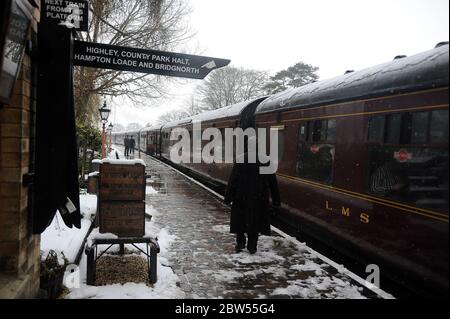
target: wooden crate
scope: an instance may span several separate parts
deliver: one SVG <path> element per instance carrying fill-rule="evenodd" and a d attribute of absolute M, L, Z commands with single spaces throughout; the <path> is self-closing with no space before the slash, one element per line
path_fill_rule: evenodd
<path fill-rule="evenodd" d="M 133 165 L 113 164 L 105 163 L 100 165 L 99 188 L 99 219 L 100 233 L 111 233 L 121 237 L 141 237 L 145 235 L 145 190 L 146 186 L 145 179 L 145 166 L 139 164 Z"/>

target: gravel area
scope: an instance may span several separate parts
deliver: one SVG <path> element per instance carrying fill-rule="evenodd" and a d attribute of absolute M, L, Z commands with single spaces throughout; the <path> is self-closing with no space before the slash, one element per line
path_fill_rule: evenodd
<path fill-rule="evenodd" d="M 103 286 L 116 284 L 137 283 L 144 283 L 148 284 L 147 260 L 142 257 L 134 255 L 128 256 L 114 256 L 109 255 L 101 257 L 97 262 L 96 279 L 96 286 Z"/>

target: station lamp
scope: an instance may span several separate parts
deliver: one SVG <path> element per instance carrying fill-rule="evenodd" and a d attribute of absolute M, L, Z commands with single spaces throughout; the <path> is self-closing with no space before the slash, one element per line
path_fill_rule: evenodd
<path fill-rule="evenodd" d="M 102 159 L 104 159 L 106 154 L 105 153 L 106 133 L 106 124 L 110 115 L 111 111 L 107 106 L 106 102 L 105 100 L 103 107 L 99 109 L 101 119 L 102 123 L 102 142 L 101 155 Z"/>

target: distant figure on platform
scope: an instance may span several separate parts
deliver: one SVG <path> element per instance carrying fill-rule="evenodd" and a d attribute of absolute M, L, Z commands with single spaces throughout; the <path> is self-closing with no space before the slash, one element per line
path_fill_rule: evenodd
<path fill-rule="evenodd" d="M 129 153 L 129 138 L 127 135 L 124 140 L 124 145 L 125 149 L 124 154 L 125 157 L 128 157 Z"/>
<path fill-rule="evenodd" d="M 132 136 L 130 140 L 130 150 L 134 156 L 135 146 L 136 148 L 136 142 L 133 136 Z"/>
<path fill-rule="evenodd" d="M 280 198 L 277 181 L 275 174 L 271 175 L 264 175 L 260 174 L 260 164 L 256 163 L 248 163 L 248 154 L 244 153 L 245 163 L 241 164 L 237 163 L 233 168 L 228 185 L 225 197 L 225 203 L 228 205 L 232 203 L 232 207 L 230 225 L 230 233 L 237 234 L 235 250 L 240 253 L 246 246 L 250 254 L 256 254 L 259 234 L 271 236 L 270 219 L 270 213 L 269 192 L 270 190 L 273 206 L 276 208 L 280 207 Z M 248 237 L 247 242 L 246 233 Z"/>

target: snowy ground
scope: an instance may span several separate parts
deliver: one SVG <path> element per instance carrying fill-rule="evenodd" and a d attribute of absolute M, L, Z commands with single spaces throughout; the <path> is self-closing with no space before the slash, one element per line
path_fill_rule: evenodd
<path fill-rule="evenodd" d="M 158 281 L 154 286 L 133 283 L 112 285 L 97 287 L 86 285 L 86 255 L 83 254 L 78 273 L 78 278 L 73 287 L 69 285 L 69 292 L 66 299 L 169 299 L 200 298 L 252 298 L 361 299 L 374 296 L 365 288 L 350 278 L 344 268 L 334 267 L 305 245 L 291 240 L 285 236 L 261 236 L 257 254 L 251 255 L 245 251 L 238 254 L 234 253 L 233 246 L 234 237 L 229 232 L 228 215 L 223 213 L 226 207 L 215 199 L 207 197 L 193 185 L 181 181 L 183 177 L 156 163 L 151 163 L 161 176 L 163 185 L 170 180 L 172 185 L 177 185 L 176 190 L 154 188 L 149 180 L 146 189 L 147 202 L 146 211 L 146 235 L 157 238 L 161 249 L 158 259 Z M 45 252 L 51 249 L 64 252 L 70 261 L 74 259 L 84 237 L 91 224 L 91 215 L 96 209 L 96 196 L 82 195 L 83 231 L 66 229 L 58 216 L 43 236 L 42 247 Z M 127 249 L 138 255 L 145 256 L 130 245 L 126 245 Z M 90 237 L 107 236 L 98 233 L 98 229 L 94 229 Z M 115 247 L 108 252 L 117 253 L 120 247 Z M 103 251 L 107 246 L 101 246 L 98 250 Z M 71 276 L 68 272 L 66 280 Z"/>
<path fill-rule="evenodd" d="M 272 298 L 282 296 L 295 296 L 295 298 L 310 299 L 366 299 L 363 293 L 363 288 L 349 281 L 343 273 L 339 272 L 334 275 L 330 274 L 330 265 L 323 262 L 305 247 L 296 247 L 294 253 L 288 256 L 278 253 L 280 249 L 290 250 L 294 248 L 290 240 L 280 237 L 261 236 L 259 242 L 259 251 L 254 255 L 246 253 L 232 254 L 222 254 L 233 267 L 229 269 L 215 270 L 204 270 L 206 274 L 214 276 L 217 282 L 230 283 L 238 283 L 256 279 L 260 277 L 269 277 L 286 282 L 286 287 L 269 289 L 264 294 L 260 294 L 257 298 Z M 215 231 L 220 232 L 228 231 L 228 226 L 215 226 Z M 303 263 L 294 264 L 289 260 L 302 260 Z M 292 265 L 288 267 L 281 266 L 287 262 Z M 296 272 L 302 276 L 295 276 Z M 241 271 L 247 267 L 247 271 Z"/>
<path fill-rule="evenodd" d="M 93 219 L 95 218 L 97 203 L 97 196 L 93 195 L 80 195 L 80 203 L 82 216 L 81 225 L 81 229 L 67 227 L 59 213 L 56 214 L 51 224 L 41 236 L 41 254 L 44 260 L 50 250 L 53 250 L 59 254 L 59 256 L 62 251 L 70 263 L 74 263 L 80 248 L 92 224 Z"/>
<path fill-rule="evenodd" d="M 118 284 L 98 287 L 90 286 L 86 285 L 86 256 L 84 253 L 80 265 L 80 278 L 81 286 L 78 288 L 72 288 L 65 299 L 181 299 L 185 297 L 184 293 L 177 285 L 179 279 L 168 265 L 166 256 L 170 248 L 171 243 L 176 239 L 175 236 L 170 235 L 166 229 L 155 226 L 155 222 L 158 217 L 158 212 L 151 206 L 146 206 L 146 213 L 152 215 L 152 221 L 146 223 L 146 235 L 156 237 L 160 246 L 161 251 L 158 257 L 158 263 L 157 267 L 158 275 L 158 282 L 153 286 L 148 286 L 144 283 L 140 284 L 130 283 L 123 285 Z M 132 245 L 126 245 L 126 249 L 135 253 L 139 253 Z M 100 236 L 97 229 L 94 229 L 89 238 Z M 146 190 L 153 194 L 157 192 L 150 187 Z M 119 247 L 113 247 L 112 252 L 117 252 Z M 100 252 L 106 247 L 99 247 Z M 145 245 L 139 248 L 144 249 Z M 141 258 L 146 258 L 143 254 Z"/>
<path fill-rule="evenodd" d="M 169 234 L 166 229 L 157 227 L 155 223 L 158 219 L 159 213 L 153 206 L 149 205 L 145 207 L 147 216 L 152 215 L 151 221 L 146 221 L 146 235 L 157 238 L 161 251 L 158 257 L 158 281 L 152 288 L 144 283 L 140 284 L 129 283 L 124 285 L 119 284 L 97 287 L 86 285 L 86 255 L 82 253 L 82 258 L 76 276 L 80 278 L 73 282 L 73 274 L 66 273 L 64 281 L 70 292 L 65 298 L 70 299 L 180 299 L 185 298 L 185 294 L 177 285 L 179 279 L 168 265 L 166 257 L 172 242 L 177 238 Z M 58 212 L 51 224 L 41 236 L 41 253 L 43 260 L 50 250 L 55 250 L 60 257 L 62 252 L 69 262 L 73 264 L 95 217 L 97 206 L 97 195 L 84 195 L 80 195 L 82 219 L 82 229 L 71 229 L 66 226 Z M 150 186 L 146 186 L 146 195 L 159 193 Z M 132 245 L 126 245 L 127 250 L 140 254 Z M 89 237 L 100 236 L 98 229 L 94 229 Z M 117 252 L 119 248 L 114 246 L 110 251 Z M 106 249 L 102 245 L 99 250 Z M 139 248 L 144 249 L 144 244 Z M 146 257 L 141 253 L 142 258 Z"/>

